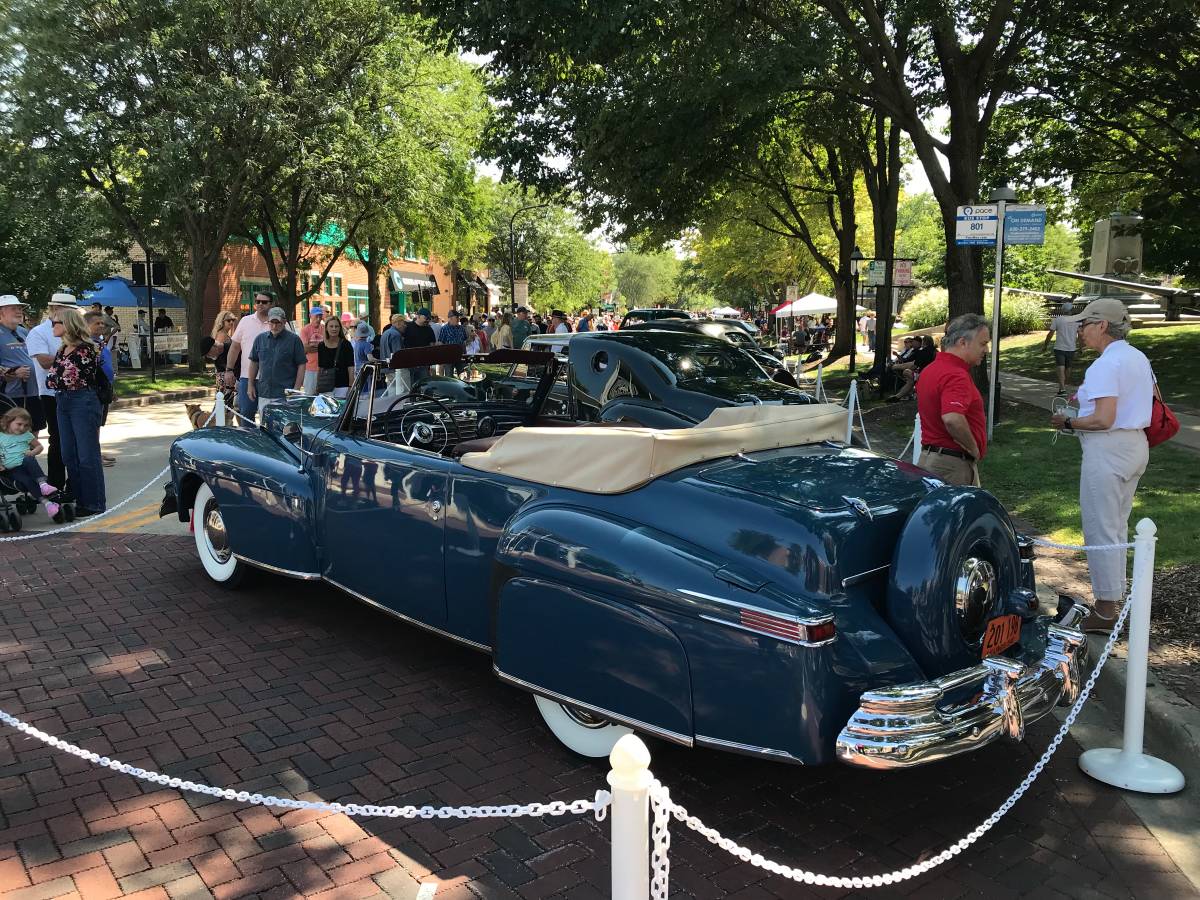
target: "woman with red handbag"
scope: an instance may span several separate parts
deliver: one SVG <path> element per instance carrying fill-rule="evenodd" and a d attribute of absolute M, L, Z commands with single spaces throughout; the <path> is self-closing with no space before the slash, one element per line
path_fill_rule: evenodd
<path fill-rule="evenodd" d="M 1100 354 L 1087 370 L 1078 392 L 1079 410 L 1075 418 L 1056 413 L 1051 420 L 1054 427 L 1079 434 L 1083 452 L 1080 476 L 1080 506 L 1085 545 L 1119 545 L 1128 541 L 1128 522 L 1137 485 L 1147 466 L 1149 445 L 1146 430 L 1151 425 L 1155 394 L 1154 376 L 1148 358 L 1124 339 L 1133 326 L 1124 302 L 1114 298 L 1097 298 L 1074 318 L 1083 343 Z M 1109 632 L 1126 594 L 1127 552 L 1123 549 L 1087 551 L 1094 606 L 1082 625 L 1086 631 Z"/>

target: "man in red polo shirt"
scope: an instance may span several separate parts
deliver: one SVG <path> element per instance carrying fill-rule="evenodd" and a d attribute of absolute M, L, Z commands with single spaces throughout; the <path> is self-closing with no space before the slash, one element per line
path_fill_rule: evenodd
<path fill-rule="evenodd" d="M 921 373 L 916 386 L 916 392 L 921 425 L 922 449 L 919 465 L 951 484 L 980 486 L 978 462 L 986 453 L 986 420 L 983 399 L 971 376 L 970 369 L 980 364 L 987 353 L 991 333 L 986 318 L 977 314 L 965 314 L 949 322 L 941 344 L 942 350 Z"/>

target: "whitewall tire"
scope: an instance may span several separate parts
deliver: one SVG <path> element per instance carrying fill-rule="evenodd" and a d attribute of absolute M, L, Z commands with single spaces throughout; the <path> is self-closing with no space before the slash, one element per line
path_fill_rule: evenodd
<path fill-rule="evenodd" d="M 567 705 L 539 696 L 534 697 L 537 707 L 546 724 L 557 739 L 569 749 L 580 755 L 593 758 L 607 757 L 618 740 L 625 735 L 632 733 L 632 729 L 592 714 L 577 707 Z"/>
<path fill-rule="evenodd" d="M 234 556 L 228 534 L 220 509 L 208 484 L 202 484 L 197 492 L 193 508 L 193 519 L 195 542 L 200 561 L 207 575 L 214 581 L 228 587 L 233 587 L 241 582 L 248 567 Z"/>

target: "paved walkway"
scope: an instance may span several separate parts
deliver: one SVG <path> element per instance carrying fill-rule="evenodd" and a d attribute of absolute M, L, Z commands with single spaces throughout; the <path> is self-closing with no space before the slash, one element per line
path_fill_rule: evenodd
<path fill-rule="evenodd" d="M 1049 411 L 1057 393 L 1057 384 L 1012 373 L 1006 372 L 1001 369 L 1000 376 L 1003 395 Z M 1180 432 L 1171 440 L 1170 446 L 1181 447 L 1200 452 L 1200 415 L 1189 412 L 1183 412 L 1172 407 L 1181 425 Z"/>
<path fill-rule="evenodd" d="M 0 574 L 0 706 L 61 737 L 142 767 L 223 786 L 341 802 L 477 804 L 589 798 L 603 782 L 606 766 L 574 757 L 548 735 L 528 696 L 495 680 L 489 658 L 391 619 L 325 586 L 262 575 L 243 591 L 224 591 L 203 579 L 187 536 L 84 534 L 14 545 Z M 160 789 L 64 755 L 8 729 L 0 729 L 0 892 L 9 900 L 66 897 L 204 898 L 325 896 L 413 898 L 420 882 L 439 882 L 436 898 L 561 897 L 594 900 L 608 896 L 608 824 L 589 818 L 446 821 L 362 820 L 312 812 L 284 813 Z M 1033 725 L 1025 743 L 997 744 L 966 757 L 905 773 L 883 774 L 836 766 L 810 769 L 655 744 L 653 767 L 680 803 L 721 832 L 783 862 L 849 875 L 889 870 L 931 856 L 973 828 L 1009 794 L 1048 743 L 1057 721 Z M 984 840 L 928 876 L 863 897 L 1191 897 L 1199 895 L 1121 794 L 1078 773 L 1079 745 L 1069 737 L 1030 791 Z M 834 897 L 848 893 L 790 884 L 739 861 L 677 825 L 672 828 L 672 896 L 702 898 Z"/>

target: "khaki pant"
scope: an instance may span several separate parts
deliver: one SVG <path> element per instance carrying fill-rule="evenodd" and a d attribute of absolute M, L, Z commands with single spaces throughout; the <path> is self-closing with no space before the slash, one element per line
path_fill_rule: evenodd
<path fill-rule="evenodd" d="M 918 462 L 919 466 L 931 472 L 944 481 L 950 484 L 970 486 L 980 486 L 980 482 L 977 464 L 962 458 L 936 453 L 923 449 Z"/>
<path fill-rule="evenodd" d="M 1083 452 L 1080 479 L 1080 503 L 1084 542 L 1089 545 L 1125 543 L 1128 539 L 1128 522 L 1136 489 L 1148 461 L 1148 446 L 1144 431 L 1138 429 L 1125 429 L 1107 432 L 1079 432 Z M 1126 590 L 1127 550 L 1088 551 L 1087 555 L 1093 594 L 1097 601 L 1123 601 Z"/>

